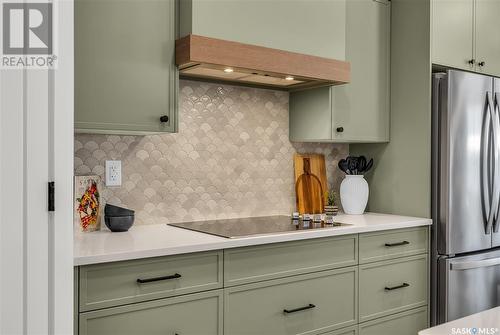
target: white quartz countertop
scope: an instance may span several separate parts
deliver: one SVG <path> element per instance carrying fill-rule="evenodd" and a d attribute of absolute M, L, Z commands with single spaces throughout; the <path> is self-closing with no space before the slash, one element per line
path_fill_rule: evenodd
<path fill-rule="evenodd" d="M 478 335 L 481 334 L 500 334 L 500 306 L 492 309 L 475 314 L 443 324 L 419 332 L 418 335 L 441 335 L 464 334 Z"/>
<path fill-rule="evenodd" d="M 128 232 L 114 233 L 107 230 L 88 233 L 82 233 L 75 235 L 74 252 L 74 266 L 118 261 L 179 254 L 264 244 L 324 237 L 413 227 L 431 225 L 431 219 L 371 213 L 360 215 L 338 215 L 334 221 L 351 225 L 346 226 L 260 235 L 238 238 L 225 238 L 175 227 L 164 224 L 158 225 L 147 225 L 133 226 Z"/>

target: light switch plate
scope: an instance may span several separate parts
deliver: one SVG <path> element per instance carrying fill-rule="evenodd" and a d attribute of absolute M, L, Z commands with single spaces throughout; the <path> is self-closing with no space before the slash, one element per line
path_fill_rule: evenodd
<path fill-rule="evenodd" d="M 105 172 L 106 186 L 121 186 L 122 176 L 121 165 L 121 161 L 117 160 L 107 160 L 105 164 Z"/>

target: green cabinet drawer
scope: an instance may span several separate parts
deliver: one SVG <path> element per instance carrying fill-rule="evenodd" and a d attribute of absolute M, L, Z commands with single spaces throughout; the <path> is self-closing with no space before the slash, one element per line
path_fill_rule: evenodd
<path fill-rule="evenodd" d="M 361 293 L 359 303 L 359 317 L 361 322 L 403 311 L 407 309 L 419 307 L 427 304 L 428 288 L 428 276 L 427 255 L 422 255 L 387 261 L 368 264 L 359 266 L 359 289 Z"/>
<path fill-rule="evenodd" d="M 303 334 L 319 334 L 357 324 L 357 267 L 350 267 L 341 269 L 325 271 L 286 278 L 228 288 L 224 290 L 224 335 L 280 335 Z"/>
<path fill-rule="evenodd" d="M 404 312 L 361 324 L 359 327 L 359 335 L 415 335 L 420 331 L 428 327 L 428 315 L 427 308 L 423 307 Z"/>
<path fill-rule="evenodd" d="M 415 228 L 380 232 L 360 234 L 359 241 L 359 252 L 360 264 L 396 258 L 406 256 L 411 256 L 428 252 L 428 227 Z"/>
<path fill-rule="evenodd" d="M 162 299 L 150 302 L 141 303 L 89 312 L 80 314 L 80 324 L 79 331 L 80 335 L 137 335 L 141 334 L 154 335 L 172 335 L 177 334 L 182 335 L 186 334 L 193 335 L 213 335 L 222 334 L 222 289 L 205 293 L 201 293 L 166 299 Z"/>
<path fill-rule="evenodd" d="M 321 335 L 357 335 L 358 333 L 358 326 L 354 326 L 352 327 L 344 328 L 340 330 L 325 333 L 321 333 Z"/>
<path fill-rule="evenodd" d="M 79 283 L 80 301 L 80 311 L 85 311 L 115 306 L 149 300 L 213 289 L 222 288 L 222 251 L 216 251 L 194 254 L 154 258 L 85 266 L 80 267 Z"/>
<path fill-rule="evenodd" d="M 305 273 L 349 266 L 357 265 L 357 235 L 346 235 L 348 236 L 323 238 L 266 245 L 224 250 L 224 286 L 230 286 Z"/>

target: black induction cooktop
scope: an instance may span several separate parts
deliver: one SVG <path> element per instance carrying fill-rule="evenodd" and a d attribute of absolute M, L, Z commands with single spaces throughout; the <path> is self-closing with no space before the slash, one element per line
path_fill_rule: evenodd
<path fill-rule="evenodd" d="M 288 216 L 268 216 L 264 217 L 258 217 L 231 219 L 224 219 L 208 221 L 189 222 L 177 223 L 171 223 L 168 225 L 228 238 L 235 238 L 248 237 L 265 234 L 274 234 L 304 231 L 322 229 L 330 229 L 342 226 L 349 226 L 349 224 L 339 223 L 327 224 L 323 222 L 318 222 L 298 220 L 293 220 Z"/>

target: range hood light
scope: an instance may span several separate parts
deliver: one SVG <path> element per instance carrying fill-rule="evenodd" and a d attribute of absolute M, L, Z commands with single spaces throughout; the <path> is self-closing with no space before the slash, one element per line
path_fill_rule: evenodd
<path fill-rule="evenodd" d="M 285 79 L 286 80 L 290 81 L 294 80 L 294 77 L 292 76 L 286 76 Z"/>
<path fill-rule="evenodd" d="M 232 73 L 234 70 L 231 68 L 225 68 L 224 71 L 226 73 Z"/>

